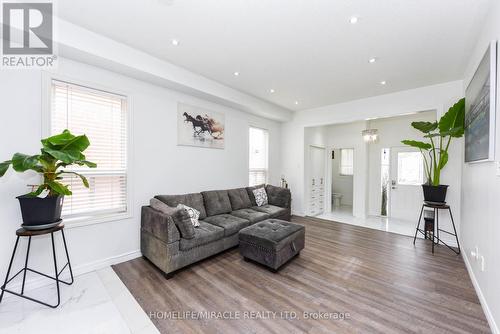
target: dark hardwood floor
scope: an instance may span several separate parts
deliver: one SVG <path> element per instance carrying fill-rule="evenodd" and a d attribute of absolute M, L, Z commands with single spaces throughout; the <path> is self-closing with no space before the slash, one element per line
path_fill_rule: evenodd
<path fill-rule="evenodd" d="M 306 246 L 301 254 L 275 274 L 251 262 L 243 261 L 236 248 L 196 264 L 178 273 L 171 280 L 166 280 L 158 269 L 142 257 L 112 267 L 148 315 L 153 314 L 152 321 L 162 333 L 490 333 L 489 327 L 461 257 L 454 254 L 443 246 L 437 247 L 434 256 L 426 240 L 418 240 L 415 247 L 410 237 L 312 218 L 293 217 L 292 221 L 306 226 Z M 231 316 L 238 319 L 186 319 L 202 313 L 182 314 L 187 311 L 196 312 L 234 312 L 225 314 L 217 313 L 216 317 Z M 324 316 L 319 319 L 306 318 L 303 312 Z M 343 315 L 347 318 L 339 319 Z"/>

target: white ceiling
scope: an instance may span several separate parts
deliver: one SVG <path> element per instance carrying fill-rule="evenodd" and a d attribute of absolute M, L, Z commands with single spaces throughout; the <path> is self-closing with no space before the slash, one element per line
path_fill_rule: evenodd
<path fill-rule="evenodd" d="M 217 0 L 72 0 L 58 2 L 57 8 L 58 16 L 71 22 L 232 87 L 292 110 L 300 110 L 454 80 L 462 79 L 466 63 L 492 0 Z M 349 18 L 354 15 L 360 18 L 356 25 L 349 24 Z M 172 46 L 172 38 L 180 40 L 180 46 Z M 378 57 L 374 64 L 367 63 L 370 57 Z M 382 80 L 388 81 L 385 86 L 379 85 Z M 268 93 L 271 88 L 276 90 L 275 94 Z M 239 76 L 232 75 L 236 71 L 240 72 Z"/>

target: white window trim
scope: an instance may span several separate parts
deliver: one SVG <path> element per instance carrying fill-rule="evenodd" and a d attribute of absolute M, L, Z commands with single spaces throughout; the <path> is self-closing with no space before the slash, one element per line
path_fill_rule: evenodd
<path fill-rule="evenodd" d="M 266 165 L 267 165 L 265 169 L 267 171 L 266 173 L 266 177 L 265 184 L 268 184 L 270 177 L 269 178 L 270 170 L 269 166 L 270 164 L 270 130 L 264 127 L 252 124 L 248 124 L 247 137 L 247 167 L 248 165 L 247 180 L 249 177 L 249 173 L 253 170 L 249 168 L 250 163 L 249 159 L 250 151 L 250 142 L 249 131 L 251 128 L 258 129 L 262 130 L 267 132 L 267 156 Z M 253 169 L 256 170 L 262 170 L 262 168 L 258 168 L 260 169 Z"/>
<path fill-rule="evenodd" d="M 134 210 L 132 201 L 133 187 L 133 175 L 132 150 L 133 146 L 132 115 L 132 99 L 129 93 L 121 91 L 98 84 L 77 79 L 60 74 L 46 71 L 42 71 L 42 126 L 41 133 L 43 138 L 50 136 L 51 122 L 51 92 L 52 80 L 56 80 L 65 82 L 111 93 L 112 94 L 124 96 L 127 104 L 127 191 L 126 198 L 127 208 L 126 212 L 90 216 L 86 217 L 84 216 L 64 219 L 66 228 L 72 228 L 117 221 L 129 219 L 133 217 Z"/>

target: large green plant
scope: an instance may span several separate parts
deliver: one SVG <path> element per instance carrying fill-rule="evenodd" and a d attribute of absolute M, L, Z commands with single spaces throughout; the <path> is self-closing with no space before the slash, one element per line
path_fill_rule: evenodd
<path fill-rule="evenodd" d="M 464 134 L 465 106 L 465 99 L 462 98 L 450 108 L 441 118 L 438 122 L 412 122 L 411 125 L 416 129 L 424 133 L 424 137 L 428 140 L 427 142 L 411 140 L 403 140 L 402 143 L 409 146 L 414 147 L 419 149 L 423 156 L 424 160 L 427 179 L 427 184 L 436 186 L 440 184 L 441 171 L 447 164 L 449 157 L 448 151 L 452 138 L 461 138 Z"/>
<path fill-rule="evenodd" d="M 49 196 L 68 195 L 72 194 L 68 186 L 61 183 L 62 178 L 64 174 L 73 174 L 79 176 L 86 188 L 90 187 L 87 180 L 83 175 L 64 169 L 72 165 L 87 166 L 91 168 L 95 168 L 96 164 L 87 160 L 83 153 L 91 143 L 85 135 L 76 136 L 71 134 L 69 130 L 64 130 L 62 133 L 42 140 L 41 154 L 35 155 L 28 155 L 20 153 L 15 153 L 11 160 L 0 163 L 0 177 L 4 176 L 10 165 L 17 172 L 24 172 L 31 170 L 41 174 L 43 177 L 43 183 L 34 191 L 27 195 L 38 196 L 45 190 L 49 191 Z"/>

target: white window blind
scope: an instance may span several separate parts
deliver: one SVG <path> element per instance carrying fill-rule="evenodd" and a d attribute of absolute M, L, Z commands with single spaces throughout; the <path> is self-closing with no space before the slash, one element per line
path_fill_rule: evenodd
<path fill-rule="evenodd" d="M 250 127 L 249 132 L 249 185 L 252 186 L 260 184 L 267 183 L 268 177 L 268 131 L 263 129 Z"/>
<path fill-rule="evenodd" d="M 340 175 L 349 176 L 353 175 L 353 161 L 354 149 L 341 149 L 340 170 Z"/>
<path fill-rule="evenodd" d="M 63 182 L 69 185 L 73 195 L 65 197 L 62 214 L 64 218 L 88 217 L 102 216 L 127 212 L 127 118 L 127 99 L 123 96 L 60 81 L 52 80 L 51 91 L 51 113 L 50 118 L 51 134 L 57 134 L 68 128 L 74 135 L 86 134 L 91 144 L 84 153 L 88 160 L 97 163 L 97 168 L 74 166 L 71 170 L 85 175 L 88 179 L 90 188 L 85 188 L 79 178 L 70 176 L 64 178 Z"/>

